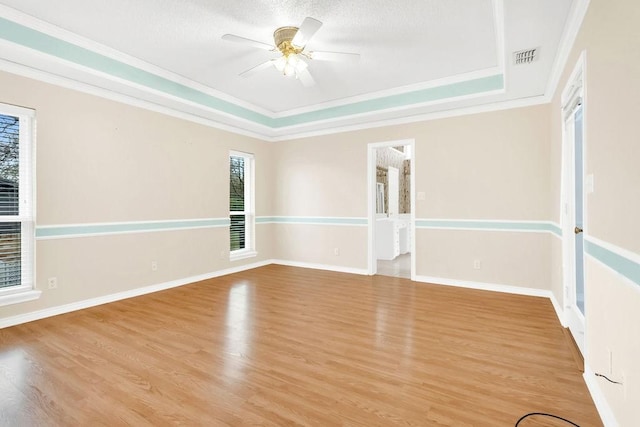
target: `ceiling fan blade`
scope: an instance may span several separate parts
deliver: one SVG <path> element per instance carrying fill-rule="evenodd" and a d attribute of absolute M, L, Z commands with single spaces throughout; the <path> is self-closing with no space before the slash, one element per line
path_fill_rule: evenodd
<path fill-rule="evenodd" d="M 308 87 L 314 86 L 316 83 L 314 79 L 307 68 L 304 68 L 298 72 L 297 77 L 303 85 L 303 86 Z"/>
<path fill-rule="evenodd" d="M 291 43 L 296 46 L 300 47 L 304 47 L 310 40 L 313 36 L 319 29 L 323 25 L 321 21 L 315 19 L 310 17 L 306 17 L 301 25 L 298 30 Z"/>
<path fill-rule="evenodd" d="M 265 62 L 251 68 L 239 74 L 239 76 L 246 78 L 251 76 L 263 70 L 268 68 L 274 64 L 273 61 L 274 60 L 270 60 Z"/>
<path fill-rule="evenodd" d="M 313 51 L 308 53 L 312 60 L 329 61 L 353 62 L 357 62 L 360 58 L 360 55 L 355 53 L 337 52 L 317 51 Z"/>
<path fill-rule="evenodd" d="M 274 50 L 275 48 L 274 46 L 254 40 L 235 35 L 231 34 L 226 34 L 222 36 L 222 39 L 227 41 L 239 43 L 258 48 L 266 50 Z"/>

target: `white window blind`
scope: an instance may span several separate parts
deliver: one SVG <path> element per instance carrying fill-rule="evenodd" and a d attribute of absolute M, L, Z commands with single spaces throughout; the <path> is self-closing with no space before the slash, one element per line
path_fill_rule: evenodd
<path fill-rule="evenodd" d="M 33 183 L 32 132 L 33 111 L 0 104 L 0 297 L 23 291 L 33 290 L 33 248 L 34 244 Z"/>

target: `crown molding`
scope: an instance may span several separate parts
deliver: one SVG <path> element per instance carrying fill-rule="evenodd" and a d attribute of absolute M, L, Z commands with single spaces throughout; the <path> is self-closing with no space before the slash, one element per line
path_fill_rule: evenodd
<path fill-rule="evenodd" d="M 544 95 L 504 101 L 494 101 L 472 106 L 442 110 L 409 116 L 390 119 L 381 119 L 368 122 L 309 131 L 301 131 L 297 133 L 290 133 L 272 138 L 273 142 L 307 138 L 332 134 L 357 131 L 361 130 L 435 120 L 510 109 L 520 108 L 544 104 L 548 104 L 550 102 Z"/>
<path fill-rule="evenodd" d="M 545 97 L 551 102 L 559 85 L 561 77 L 565 69 L 578 34 L 589 6 L 591 0 L 577 0 L 573 2 L 571 11 L 560 42 L 545 91 Z"/>

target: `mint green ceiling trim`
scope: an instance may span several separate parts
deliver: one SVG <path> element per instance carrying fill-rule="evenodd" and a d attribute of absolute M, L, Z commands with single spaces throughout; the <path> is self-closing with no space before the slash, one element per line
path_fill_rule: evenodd
<path fill-rule="evenodd" d="M 449 229 L 468 229 L 477 230 L 500 231 L 537 232 L 550 232 L 554 234 L 561 235 L 561 230 L 555 225 L 549 222 L 541 221 L 524 222 L 514 221 L 506 221 L 460 220 L 440 220 L 418 219 L 416 222 L 416 228 Z"/>
<path fill-rule="evenodd" d="M 213 219 L 191 220 L 161 221 L 112 223 L 100 224 L 45 226 L 36 227 L 36 239 L 46 239 L 89 236 L 144 232 L 160 231 L 201 228 L 229 227 L 229 218 L 215 218 Z"/>
<path fill-rule="evenodd" d="M 126 81 L 158 91 L 177 98 L 273 129 L 277 129 L 320 121 L 336 119 L 349 116 L 376 112 L 483 93 L 504 89 L 504 80 L 503 73 L 450 84 L 398 94 L 386 96 L 323 109 L 276 118 L 266 115 L 224 100 L 101 54 L 9 20 L 0 16 L 0 38 L 17 44 Z"/>
<path fill-rule="evenodd" d="M 0 37 L 12 42 L 107 74 L 186 100 L 257 123 L 269 126 L 272 119 L 267 116 L 210 95 L 204 93 L 197 90 L 100 54 L 0 17 Z"/>
<path fill-rule="evenodd" d="M 334 119 L 351 115 L 368 113 L 406 106 L 431 102 L 504 89 L 504 81 L 502 73 L 490 76 L 444 85 L 410 92 L 392 95 L 353 103 L 280 118 L 276 120 L 275 127 L 282 127 L 302 124 L 322 120 Z"/>
<path fill-rule="evenodd" d="M 592 256 L 613 270 L 629 279 L 639 286 L 640 284 L 640 264 L 632 260 L 603 247 L 591 241 L 585 239 L 584 244 L 585 252 Z"/>
<path fill-rule="evenodd" d="M 288 224 L 332 225 L 367 225 L 368 221 L 367 218 L 341 217 L 304 217 L 275 216 L 271 217 L 256 217 L 256 223 L 265 223 Z"/>

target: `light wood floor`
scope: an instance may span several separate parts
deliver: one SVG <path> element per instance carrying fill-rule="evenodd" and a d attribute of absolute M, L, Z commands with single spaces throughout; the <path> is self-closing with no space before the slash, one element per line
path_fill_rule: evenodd
<path fill-rule="evenodd" d="M 385 276 L 400 277 L 411 279 L 411 260 L 412 254 L 410 253 L 397 256 L 394 260 L 377 260 L 377 274 Z"/>
<path fill-rule="evenodd" d="M 379 276 L 359 276 L 273 265 L 191 285 L 0 330 L 0 426 L 232 425 L 487 426 L 512 426 L 521 415 L 534 411 L 550 412 L 572 420 L 583 427 L 602 426 L 551 304 L 547 299 L 412 283 L 404 279 Z M 520 427 L 567 425 L 543 420 L 526 420 Z"/>

